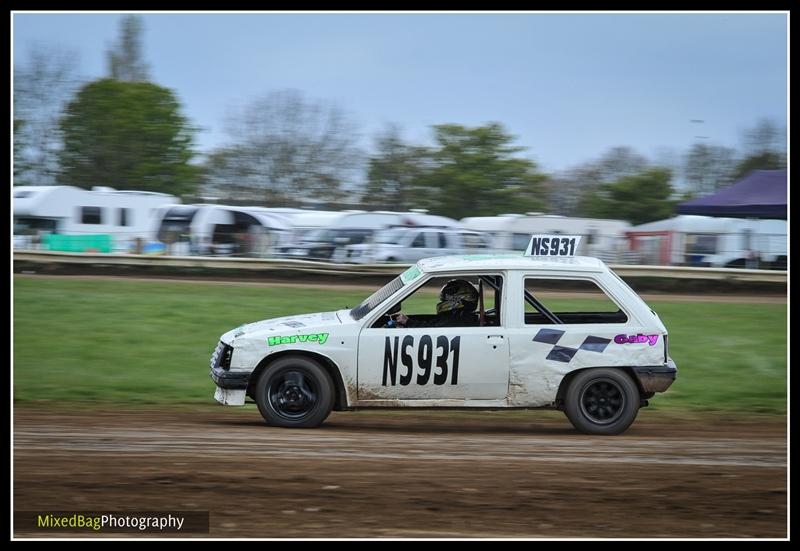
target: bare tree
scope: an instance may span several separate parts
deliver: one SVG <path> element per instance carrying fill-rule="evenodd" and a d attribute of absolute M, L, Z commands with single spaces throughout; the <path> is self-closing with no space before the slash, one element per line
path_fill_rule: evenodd
<path fill-rule="evenodd" d="M 736 155 L 734 150 L 724 146 L 695 143 L 688 152 L 684 168 L 684 178 L 692 192 L 699 195 L 708 194 L 731 183 L 734 179 L 736 167 Z"/>
<path fill-rule="evenodd" d="M 111 79 L 132 82 L 143 82 L 149 80 L 149 69 L 143 58 L 141 37 L 143 30 L 142 20 L 139 16 L 129 15 L 122 19 L 120 27 L 121 35 L 118 44 L 107 51 L 108 73 Z"/>
<path fill-rule="evenodd" d="M 755 170 L 773 170 L 786 168 L 787 162 L 787 156 L 786 127 L 781 127 L 771 119 L 762 119 L 754 127 L 746 129 L 742 134 L 742 139 L 744 155 L 737 165 L 734 178 L 738 179 L 743 177 Z"/>
<path fill-rule="evenodd" d="M 205 192 L 224 197 L 245 194 L 268 205 L 283 206 L 287 205 L 331 203 L 340 200 L 348 190 L 346 184 L 359 168 L 361 154 L 355 144 L 356 139 L 355 126 L 344 111 L 335 106 L 307 99 L 298 91 L 288 90 L 268 94 L 232 111 L 228 118 L 226 131 L 230 138 L 230 142 L 210 154 L 207 164 Z"/>
<path fill-rule="evenodd" d="M 614 182 L 622 178 L 638 174 L 648 168 L 650 164 L 648 159 L 631 148 L 624 146 L 618 146 L 610 149 L 596 161 L 593 163 L 594 170 L 598 183 L 607 183 Z"/>
<path fill-rule="evenodd" d="M 26 63 L 14 68 L 13 104 L 14 132 L 14 185 L 52 185 L 58 172 L 58 156 L 61 146 L 61 134 L 59 128 L 59 119 L 67 102 L 74 93 L 79 83 L 77 74 L 78 60 L 77 53 L 59 46 L 39 43 L 34 45 L 28 50 Z"/>
<path fill-rule="evenodd" d="M 583 198 L 600 185 L 615 182 L 622 178 L 639 174 L 650 166 L 648 160 L 629 147 L 618 146 L 610 149 L 599 158 L 593 161 L 587 162 L 572 168 L 559 175 L 554 175 L 544 182 L 543 186 L 547 192 L 548 212 L 568 216 L 576 216 L 584 214 Z"/>
<path fill-rule="evenodd" d="M 366 185 L 362 204 L 366 207 L 390 210 L 408 210 L 419 205 L 419 188 L 424 179 L 424 175 L 435 167 L 431 159 L 432 151 L 428 148 L 408 143 L 402 137 L 400 128 L 396 125 L 388 125 L 374 137 L 374 152 L 369 156 L 366 172 Z"/>
<path fill-rule="evenodd" d="M 743 149 L 745 157 L 762 155 L 766 153 L 786 154 L 786 127 L 781 128 L 774 120 L 764 118 L 757 122 L 753 127 L 749 128 L 742 132 L 742 139 Z"/>

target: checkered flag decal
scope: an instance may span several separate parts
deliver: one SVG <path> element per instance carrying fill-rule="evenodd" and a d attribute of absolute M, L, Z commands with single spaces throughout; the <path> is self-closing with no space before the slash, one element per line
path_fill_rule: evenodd
<path fill-rule="evenodd" d="M 585 350 L 599 353 L 603 352 L 611 341 L 611 339 L 588 335 L 583 342 L 578 348 L 574 348 L 563 346 L 558 346 L 557 344 L 565 332 L 561 330 L 551 329 L 541 329 L 532 340 L 535 342 L 554 345 L 545 359 L 562 362 L 569 363 L 579 350 Z"/>

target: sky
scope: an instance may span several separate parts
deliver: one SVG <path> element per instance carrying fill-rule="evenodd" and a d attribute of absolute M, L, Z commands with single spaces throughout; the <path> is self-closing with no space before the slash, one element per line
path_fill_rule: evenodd
<path fill-rule="evenodd" d="M 548 172 L 557 172 L 598 157 L 613 146 L 629 146 L 654 160 L 675 158 L 697 141 L 739 148 L 742 131 L 766 117 L 786 126 L 787 110 L 787 15 L 782 13 L 646 14 L 463 13 L 459 14 L 248 13 L 170 14 L 142 13 L 144 57 L 151 70 L 151 80 L 176 92 L 188 117 L 201 129 L 197 148 L 204 153 L 226 142 L 225 117 L 237 105 L 276 90 L 298 89 L 312 99 L 333 103 L 347 111 L 359 125 L 359 143 L 369 152 L 375 134 L 389 124 L 398 124 L 407 140 L 418 143 L 431 143 L 431 124 L 455 123 L 473 126 L 495 121 L 503 124 L 529 156 Z M 24 64 L 31 46 L 38 44 L 73 50 L 79 55 L 79 74 L 88 80 L 106 75 L 105 52 L 118 38 L 121 13 L 14 13 L 13 18 L 13 61 Z"/>

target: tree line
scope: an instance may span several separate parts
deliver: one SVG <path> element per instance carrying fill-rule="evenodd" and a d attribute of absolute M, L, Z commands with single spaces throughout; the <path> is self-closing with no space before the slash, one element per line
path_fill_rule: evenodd
<path fill-rule="evenodd" d="M 255 203 L 273 206 L 353 207 L 390 210 L 426 209 L 432 213 L 458 218 L 535 211 L 555 214 L 621 219 L 637 224 L 669 217 L 678 201 L 715 191 L 754 170 L 786 167 L 785 134 L 776 124 L 766 119 L 744 132 L 744 151 L 700 142 L 693 144 L 680 165 L 653 162 L 627 147 L 612 148 L 598 159 L 555 174 L 545 174 L 504 126 L 496 122 L 474 127 L 444 123 L 431 128 L 431 144 L 422 145 L 405 140 L 399 127 L 389 126 L 375 136 L 373 150 L 367 154 L 358 147 L 358 129 L 351 116 L 337 105 L 311 99 L 295 89 L 275 92 L 254 99 L 230 113 L 224 123 L 228 141 L 204 156 L 197 155 L 195 140 L 198 130 L 186 116 L 174 91 L 152 82 L 142 54 L 142 22 L 136 15 L 122 18 L 119 41 L 106 52 L 107 75 L 86 83 L 77 78 L 77 57 L 66 50 L 39 47 L 32 51 L 27 63 L 14 70 L 14 185 L 64 184 L 87 188 L 97 185 L 164 192 L 192 199 L 213 196 L 224 202 Z M 684 181 L 683 192 L 675 185 L 678 178 Z"/>

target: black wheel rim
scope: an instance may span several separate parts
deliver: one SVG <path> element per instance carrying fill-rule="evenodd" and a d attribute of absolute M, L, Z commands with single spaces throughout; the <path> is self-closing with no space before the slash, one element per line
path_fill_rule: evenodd
<path fill-rule="evenodd" d="M 298 369 L 288 369 L 275 374 L 271 379 L 266 390 L 269 405 L 277 415 L 285 419 L 292 420 L 300 420 L 312 412 L 318 400 L 319 388 L 314 380 Z"/>
<path fill-rule="evenodd" d="M 593 379 L 583 387 L 580 397 L 580 405 L 582 413 L 591 421 L 597 424 L 606 425 L 614 422 L 621 416 L 625 406 L 625 396 L 623 390 L 617 382 L 609 378 Z"/>

